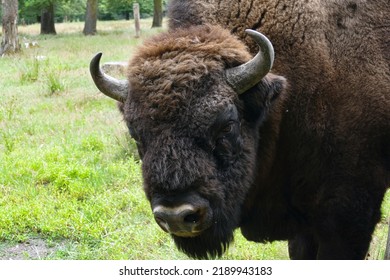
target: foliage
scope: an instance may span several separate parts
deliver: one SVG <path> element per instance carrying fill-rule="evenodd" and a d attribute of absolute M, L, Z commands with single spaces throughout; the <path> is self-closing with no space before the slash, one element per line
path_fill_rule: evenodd
<path fill-rule="evenodd" d="M 67 0 L 60 3 L 62 4 L 57 5 L 57 12 L 56 10 L 57 17 L 57 21 L 59 22 L 76 21 L 80 21 L 84 20 L 86 5 L 86 0 Z"/>
<path fill-rule="evenodd" d="M 33 58 L 24 62 L 20 67 L 19 75 L 21 84 L 23 85 L 24 84 L 37 81 L 39 76 L 40 62 L 37 58 Z"/>
<path fill-rule="evenodd" d="M 23 23 L 30 24 L 39 22 L 40 15 L 42 7 L 50 3 L 54 3 L 55 5 L 56 22 L 79 21 L 83 21 L 85 16 L 86 4 L 87 0 L 19 0 L 19 20 Z M 153 0 L 98 0 L 99 20 L 128 19 L 132 16 L 133 10 L 133 2 L 139 2 L 141 15 L 144 18 L 153 16 Z M 167 0 L 163 0 L 164 6 L 166 6 Z"/>
<path fill-rule="evenodd" d="M 50 95 L 61 93 L 65 90 L 65 86 L 64 82 L 61 78 L 62 67 L 54 64 L 49 61 L 45 56 L 36 56 L 20 64 L 19 69 L 20 84 L 23 85 L 36 82 L 40 82 L 42 87 L 45 94 Z"/>
<path fill-rule="evenodd" d="M 19 18 L 22 23 L 29 24 L 38 22 L 40 17 L 41 11 L 42 8 L 52 3 L 54 3 L 56 11 L 56 22 L 69 21 L 80 21 L 84 19 L 86 4 L 86 0 L 19 0 Z"/>
<path fill-rule="evenodd" d="M 63 81 L 61 79 L 61 73 L 56 71 L 49 71 L 47 72 L 46 73 L 46 91 L 48 95 L 51 95 L 60 93 L 64 91 L 65 89 L 65 85 Z"/>
<path fill-rule="evenodd" d="M 125 18 L 128 19 L 133 16 L 133 3 L 139 3 L 141 16 L 143 18 L 153 17 L 154 7 L 153 0 L 100 0 L 99 5 L 100 19 L 104 20 L 107 19 L 121 19 Z M 164 8 L 168 1 L 168 0 L 164 0 L 163 2 Z"/>

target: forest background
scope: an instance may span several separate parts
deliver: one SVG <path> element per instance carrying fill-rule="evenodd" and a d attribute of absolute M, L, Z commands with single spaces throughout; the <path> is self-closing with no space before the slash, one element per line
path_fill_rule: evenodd
<path fill-rule="evenodd" d="M 94 35 L 96 32 L 96 24 L 97 20 L 117 20 L 124 19 L 128 20 L 134 16 L 134 12 L 133 8 L 135 3 L 139 3 L 139 12 L 141 18 L 153 17 L 152 27 L 161 27 L 167 0 L 18 0 L 11 0 L 7 1 L 3 0 L 0 9 L 0 16 L 4 21 L 3 13 L 7 6 L 11 5 L 18 6 L 18 15 L 13 15 L 18 17 L 18 23 L 22 25 L 33 24 L 39 22 L 41 25 L 41 34 L 56 34 L 55 23 L 72 22 L 86 21 L 83 32 L 86 35 Z M 14 2 L 14 4 L 7 3 L 5 2 Z"/>

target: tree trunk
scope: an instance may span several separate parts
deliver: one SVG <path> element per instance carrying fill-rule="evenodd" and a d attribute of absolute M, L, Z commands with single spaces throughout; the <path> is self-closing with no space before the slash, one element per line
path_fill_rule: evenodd
<path fill-rule="evenodd" d="M 97 24 L 98 4 L 98 0 L 88 0 L 87 3 L 86 14 L 85 19 L 85 23 L 83 31 L 84 36 L 85 35 L 95 35 L 97 32 L 96 26 Z"/>
<path fill-rule="evenodd" d="M 125 18 L 126 20 L 130 20 L 130 11 L 125 11 Z"/>
<path fill-rule="evenodd" d="M 0 57 L 6 54 L 11 54 L 20 51 L 20 46 L 18 38 L 18 30 L 17 26 L 18 16 L 18 0 L 2 0 L 2 10 L 3 14 L 2 19 L 2 41 L 0 47 Z"/>
<path fill-rule="evenodd" d="M 50 2 L 48 5 L 41 10 L 41 29 L 40 34 L 56 34 L 55 25 L 55 18 L 54 7 L 54 3 Z"/>
<path fill-rule="evenodd" d="M 152 28 L 155 27 L 161 27 L 162 25 L 163 13 L 162 4 L 162 0 L 154 0 L 154 14 L 153 19 Z"/>

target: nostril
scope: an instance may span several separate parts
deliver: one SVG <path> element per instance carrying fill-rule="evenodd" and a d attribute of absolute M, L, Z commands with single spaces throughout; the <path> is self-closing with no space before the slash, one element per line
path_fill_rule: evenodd
<path fill-rule="evenodd" d="M 208 205 L 204 207 L 188 204 L 184 204 L 176 207 L 168 207 L 160 205 L 154 207 L 153 212 L 155 220 L 160 227 L 166 232 L 179 236 L 193 236 L 204 230 L 204 228 L 209 227 L 210 223 L 210 217 Z"/>
<path fill-rule="evenodd" d="M 163 230 L 167 232 L 169 231 L 169 227 L 166 219 L 165 219 L 163 214 L 159 213 L 155 213 L 154 217 L 156 222 L 157 222 L 157 223 Z"/>
<path fill-rule="evenodd" d="M 198 213 L 190 213 L 192 214 L 187 214 L 184 218 L 184 222 L 186 223 L 190 223 L 195 224 L 199 222 L 201 218 L 200 214 Z"/>
<path fill-rule="evenodd" d="M 165 223 L 164 215 L 165 217 L 164 213 L 159 212 L 154 212 L 154 214 L 153 212 L 155 219 L 159 221 L 164 221 Z"/>
<path fill-rule="evenodd" d="M 153 207 L 153 212 L 155 220 L 162 230 L 173 235 L 183 237 L 193 237 L 199 235 L 211 226 L 212 218 L 212 212 L 207 201 L 201 204 L 202 200 L 196 204 L 198 205 L 188 204 L 184 204 L 177 206 L 173 207 L 169 207 L 162 205 L 157 205 Z"/>
<path fill-rule="evenodd" d="M 165 223 L 167 222 L 162 218 L 157 216 L 156 217 L 155 215 L 155 219 L 158 224 Z"/>

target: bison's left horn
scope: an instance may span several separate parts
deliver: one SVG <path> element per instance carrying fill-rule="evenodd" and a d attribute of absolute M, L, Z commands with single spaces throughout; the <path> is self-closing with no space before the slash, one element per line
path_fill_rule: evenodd
<path fill-rule="evenodd" d="M 126 100 L 128 92 L 128 80 L 120 80 L 107 75 L 101 70 L 99 65 L 102 53 L 97 53 L 92 59 L 90 63 L 90 72 L 95 84 L 100 91 L 106 95 L 118 101 L 123 102 Z"/>
<path fill-rule="evenodd" d="M 260 49 L 256 56 L 251 60 L 246 63 L 239 66 L 233 68 L 227 69 L 225 73 L 227 81 L 232 88 L 239 94 L 243 93 L 258 83 L 269 72 L 272 67 L 274 59 L 274 50 L 272 45 L 268 38 L 262 34 L 256 31 L 247 29 L 246 31 L 249 36 L 259 45 Z"/>

